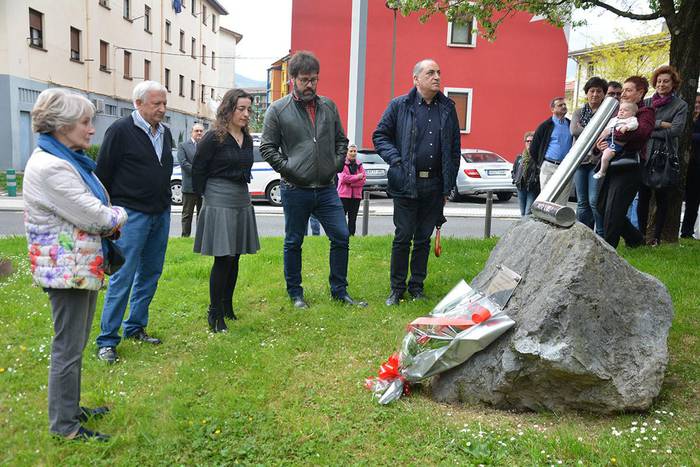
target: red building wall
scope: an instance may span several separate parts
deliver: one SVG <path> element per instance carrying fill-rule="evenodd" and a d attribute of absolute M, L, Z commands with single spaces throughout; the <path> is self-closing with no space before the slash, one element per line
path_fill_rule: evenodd
<path fill-rule="evenodd" d="M 475 48 L 447 47 L 447 21 L 443 15 L 436 15 L 421 25 L 416 14 L 407 17 L 397 16 L 397 32 L 395 95 L 406 94 L 412 87 L 412 69 L 417 60 L 433 57 L 441 67 L 443 87 L 472 88 L 471 132 L 462 135 L 461 144 L 463 148 L 476 148 L 493 150 L 512 161 L 523 145 L 522 136 L 525 131 L 533 129 L 550 115 L 549 102 L 554 96 L 563 96 L 568 48 L 564 32 L 542 21 L 530 22 L 532 14 L 520 13 L 508 19 L 499 27 L 497 41 L 490 42 L 478 36 Z M 352 0 L 293 0 L 291 51 L 309 50 L 316 54 L 322 64 L 318 92 L 333 99 L 337 105 L 344 124 L 347 124 L 351 16 Z M 367 36 L 364 127 L 362 147 L 372 147 L 371 135 L 390 99 L 392 31 L 393 12 L 384 6 L 384 0 L 369 0 Z"/>

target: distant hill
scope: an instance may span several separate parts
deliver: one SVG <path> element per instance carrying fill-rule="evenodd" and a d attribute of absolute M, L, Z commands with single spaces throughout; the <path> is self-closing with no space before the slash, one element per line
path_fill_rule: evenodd
<path fill-rule="evenodd" d="M 255 88 L 260 89 L 265 89 L 268 84 L 264 81 L 260 81 L 249 78 L 239 74 L 235 74 L 235 84 L 237 88 L 251 89 Z"/>

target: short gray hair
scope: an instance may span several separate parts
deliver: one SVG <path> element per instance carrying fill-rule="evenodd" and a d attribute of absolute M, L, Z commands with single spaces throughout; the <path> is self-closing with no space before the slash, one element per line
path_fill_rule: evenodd
<path fill-rule="evenodd" d="M 73 126 L 81 119 L 86 116 L 92 117 L 95 112 L 95 107 L 87 98 L 73 91 L 63 88 L 49 88 L 40 93 L 34 106 L 31 112 L 33 131 L 37 133 L 52 133 L 60 129 Z"/>
<path fill-rule="evenodd" d="M 418 76 L 425 66 L 426 62 L 431 62 L 438 63 L 433 59 L 429 58 L 425 58 L 416 63 L 413 68 L 413 76 Z"/>
<path fill-rule="evenodd" d="M 158 82 L 154 81 L 147 81 L 140 83 L 134 88 L 133 93 L 133 103 L 135 107 L 137 100 L 144 102 L 146 94 L 151 91 L 167 93 L 167 89 L 163 85 Z"/>

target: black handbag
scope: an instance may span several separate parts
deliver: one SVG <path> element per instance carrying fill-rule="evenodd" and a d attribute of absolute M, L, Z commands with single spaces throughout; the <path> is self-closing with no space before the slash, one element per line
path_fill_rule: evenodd
<path fill-rule="evenodd" d="M 643 184 L 653 189 L 659 189 L 677 186 L 680 182 L 680 166 L 677 149 L 667 134 L 665 140 L 654 149 L 649 159 L 646 163 L 642 179 Z"/>
<path fill-rule="evenodd" d="M 122 267 L 125 262 L 125 256 L 121 250 L 114 241 L 107 239 L 106 242 L 107 247 L 104 253 L 105 264 L 104 271 L 106 275 L 112 275 L 118 271 Z"/>

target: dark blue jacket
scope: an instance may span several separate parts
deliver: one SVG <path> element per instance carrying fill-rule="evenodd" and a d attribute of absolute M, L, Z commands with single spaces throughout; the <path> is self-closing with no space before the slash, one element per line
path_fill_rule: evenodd
<path fill-rule="evenodd" d="M 384 113 L 372 137 L 375 149 L 382 158 L 391 166 L 388 172 L 388 192 L 392 197 L 417 198 L 415 159 L 416 137 L 416 119 L 414 109 L 417 91 L 415 87 L 407 94 L 393 99 Z M 443 185 L 443 193 L 446 197 L 455 185 L 460 158 L 460 129 L 454 103 L 439 91 L 436 97 L 440 114 L 441 142 L 441 158 Z"/>

